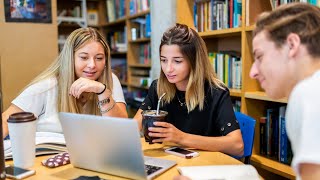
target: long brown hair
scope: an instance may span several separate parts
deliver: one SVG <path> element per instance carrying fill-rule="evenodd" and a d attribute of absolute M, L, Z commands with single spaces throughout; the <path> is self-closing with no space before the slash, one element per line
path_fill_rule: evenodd
<path fill-rule="evenodd" d="M 204 106 L 205 90 L 205 83 L 208 82 L 211 88 L 219 88 L 224 89 L 223 83 L 217 78 L 212 65 L 211 65 L 209 60 L 206 46 L 203 40 L 196 31 L 183 24 L 177 24 L 165 31 L 162 37 L 161 42 L 159 49 L 161 55 L 161 49 L 163 45 L 178 45 L 183 56 L 187 60 L 190 65 L 190 73 L 185 96 L 186 102 L 187 107 L 189 112 L 195 109 L 199 104 L 199 110 L 203 110 Z M 163 99 L 165 103 L 171 102 L 175 96 L 176 90 L 175 84 L 170 83 L 167 79 L 165 75 L 161 69 L 160 75 L 157 86 L 157 92 L 159 96 L 165 92 L 167 93 Z"/>

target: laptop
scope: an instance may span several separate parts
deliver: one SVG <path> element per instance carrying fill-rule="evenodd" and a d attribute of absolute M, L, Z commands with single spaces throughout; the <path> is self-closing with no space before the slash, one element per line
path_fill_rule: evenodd
<path fill-rule="evenodd" d="M 76 167 L 104 173 L 135 179 L 152 179 L 174 166 L 177 162 L 169 160 L 144 156 L 142 151 L 137 121 L 131 119 L 100 116 L 68 113 L 59 113 L 59 116 L 64 134 L 68 151 L 69 152 L 71 164 Z"/>

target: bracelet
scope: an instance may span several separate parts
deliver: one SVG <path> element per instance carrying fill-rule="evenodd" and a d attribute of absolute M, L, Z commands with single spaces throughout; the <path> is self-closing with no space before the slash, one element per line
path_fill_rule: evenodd
<path fill-rule="evenodd" d="M 116 102 L 114 102 L 110 107 L 105 110 L 100 110 L 101 114 L 107 113 L 108 112 L 115 106 Z"/>
<path fill-rule="evenodd" d="M 98 93 L 95 94 L 100 95 L 105 92 L 106 88 L 106 84 L 102 84 L 104 85 L 104 90 L 103 88 L 102 92 Z"/>
<path fill-rule="evenodd" d="M 102 105 L 110 103 L 110 97 L 108 97 L 102 100 L 97 102 L 97 106 L 100 108 Z"/>

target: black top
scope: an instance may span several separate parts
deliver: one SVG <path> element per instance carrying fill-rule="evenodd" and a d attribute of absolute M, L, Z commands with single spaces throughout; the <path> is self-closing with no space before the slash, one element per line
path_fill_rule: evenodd
<path fill-rule="evenodd" d="M 177 90 L 174 98 L 169 104 L 165 104 L 161 106 L 160 110 L 164 110 L 168 112 L 167 122 L 172 123 L 175 127 L 184 132 L 204 136 L 224 136 L 233 131 L 240 128 L 238 122 L 235 117 L 231 100 L 227 87 L 225 90 L 217 88 L 212 88 L 212 91 L 210 90 L 209 83 L 205 83 L 205 99 L 204 108 L 201 112 L 198 106 L 192 111 L 188 113 L 187 108 L 185 104 L 185 92 Z M 157 91 L 157 80 L 152 82 L 152 83 L 149 89 L 148 94 L 139 109 L 146 110 L 150 109 L 155 110 L 157 107 L 158 98 Z"/>

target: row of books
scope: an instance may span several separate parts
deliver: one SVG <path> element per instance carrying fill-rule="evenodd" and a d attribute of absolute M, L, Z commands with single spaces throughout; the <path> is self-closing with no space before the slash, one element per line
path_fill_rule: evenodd
<path fill-rule="evenodd" d="M 199 32 L 203 32 L 213 30 L 217 30 L 229 28 L 234 28 L 242 26 L 241 25 L 242 9 L 242 0 L 209 0 L 203 1 L 204 0 L 199 0 L 194 2 L 194 22 L 195 26 Z"/>
<path fill-rule="evenodd" d="M 75 6 L 75 7 L 68 9 L 58 9 L 57 12 L 58 16 L 61 17 L 81 17 L 81 7 L 79 6 Z"/>
<path fill-rule="evenodd" d="M 131 32 L 131 39 L 134 40 L 141 38 L 150 38 L 151 34 L 151 18 L 150 14 L 148 14 L 143 18 L 136 18 L 132 20 L 131 21 L 132 25 Z"/>
<path fill-rule="evenodd" d="M 231 52 L 210 52 L 208 53 L 210 62 L 211 62 L 213 66 L 218 78 L 225 83 L 225 85 L 229 88 L 237 89 L 241 89 L 242 83 L 241 79 L 242 75 L 242 62 L 239 53 L 230 51 Z"/>
<path fill-rule="evenodd" d="M 146 87 L 146 88 L 150 86 L 152 81 L 151 82 L 151 78 L 148 76 L 134 76 L 132 75 L 130 79 L 130 85 L 137 87 Z"/>
<path fill-rule="evenodd" d="M 283 4 L 284 4 L 295 2 L 300 2 L 309 3 L 313 5 L 319 6 L 320 8 L 320 0 L 270 0 L 272 4 L 273 8 L 275 8 Z"/>
<path fill-rule="evenodd" d="M 270 108 L 266 110 L 266 117 L 261 117 L 260 120 L 260 154 L 265 155 L 271 158 L 276 159 L 280 162 L 286 164 L 290 164 L 292 159 L 292 153 L 290 143 L 286 133 L 285 124 L 286 119 L 285 116 L 286 106 L 281 106 L 278 108 Z"/>
<path fill-rule="evenodd" d="M 126 8 L 126 0 L 106 0 L 107 18 L 107 20 L 109 23 L 114 21 L 118 19 L 126 16 L 125 12 Z"/>
<path fill-rule="evenodd" d="M 233 110 L 236 112 L 241 112 L 241 101 L 239 100 L 233 100 L 232 102 L 233 106 Z"/>
<path fill-rule="evenodd" d="M 151 64 L 151 44 L 149 43 L 145 43 L 147 44 L 143 44 L 139 45 L 139 64 L 147 64 L 145 65 Z"/>
<path fill-rule="evenodd" d="M 148 10 L 150 7 L 150 0 L 130 0 L 129 5 L 130 5 L 129 8 L 130 15 L 133 15 L 140 12 Z"/>
<path fill-rule="evenodd" d="M 112 52 L 126 52 L 127 50 L 127 42 L 126 29 L 126 25 L 122 31 L 116 31 L 108 32 L 106 36 L 107 42 L 108 42 Z"/>

